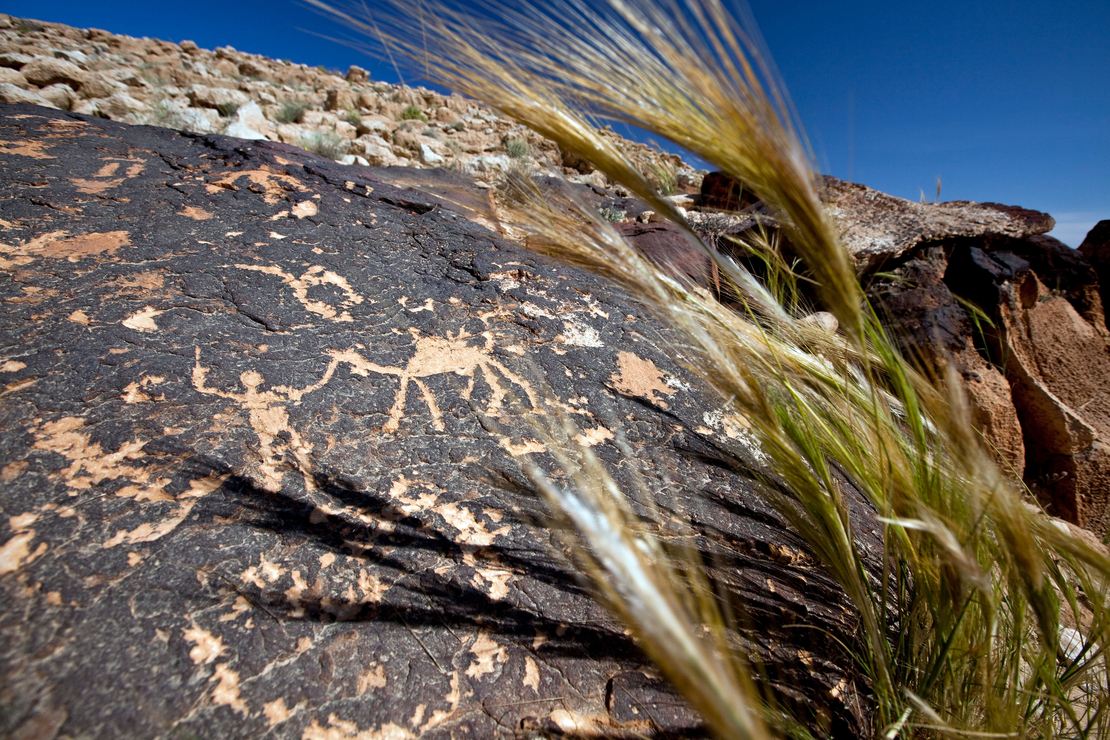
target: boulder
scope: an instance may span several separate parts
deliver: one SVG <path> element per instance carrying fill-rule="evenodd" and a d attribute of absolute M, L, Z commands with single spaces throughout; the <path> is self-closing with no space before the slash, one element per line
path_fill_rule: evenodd
<path fill-rule="evenodd" d="M 862 185 L 850 183 L 826 176 L 822 178 L 822 198 L 829 213 L 833 218 L 842 240 L 861 272 L 873 271 L 886 262 L 897 259 L 916 246 L 947 238 L 1000 236 L 1020 239 L 1050 231 L 1056 223 L 1048 214 L 1013 206 L 965 201 L 956 201 L 934 204 L 917 203 L 885 194 Z"/>
<path fill-rule="evenodd" d="M 69 84 L 73 88 L 79 88 L 85 78 L 85 72 L 76 65 L 66 60 L 49 57 L 38 57 L 22 66 L 19 70 L 30 84 L 43 87 L 59 83 Z"/>
<path fill-rule="evenodd" d="M 124 92 L 127 86 L 117 80 L 113 76 L 97 71 L 87 72 L 79 91 L 84 98 L 105 98 L 119 92 Z"/>
<path fill-rule="evenodd" d="M 26 90 L 6 82 L 0 82 L 0 102 L 9 103 L 24 103 L 52 108 L 58 108 L 55 104 L 36 92 Z"/>
<path fill-rule="evenodd" d="M 350 65 L 344 79 L 351 84 L 360 85 L 366 84 L 369 80 L 369 75 L 368 71 L 356 65 Z"/>
<path fill-rule="evenodd" d="M 720 402 L 674 358 L 668 333 L 625 295 L 595 276 L 539 259 L 472 223 L 448 201 L 389 183 L 396 170 L 346 167 L 279 143 L 180 133 L 26 106 L 0 106 L 0 138 L 25 144 L 0 150 L 0 216 L 6 225 L 0 249 L 0 384 L 0 480 L 0 657 L 0 735 L 97 738 L 191 736 L 504 738 L 583 731 L 602 736 L 703 736 L 696 717 L 655 674 L 618 624 L 585 594 L 521 467 L 526 454 L 547 470 L 555 464 L 521 410 L 561 408 L 624 487 L 639 473 L 669 512 L 680 512 L 726 594 L 746 604 L 744 640 L 764 665 L 766 677 L 812 729 L 841 737 L 873 737 L 868 690 L 838 645 L 853 645 L 861 628 L 847 598 L 773 511 L 745 468 L 761 471 L 757 447 L 713 419 Z M 882 577 L 882 527 L 859 491 L 840 481 L 870 578 Z M 28 172 L 37 177 L 45 161 L 53 174 L 48 201 L 25 197 Z M 398 171 L 411 178 L 450 178 L 455 193 L 467 182 L 459 173 Z"/>
<path fill-rule="evenodd" d="M 39 93 L 42 97 L 50 101 L 56 107 L 63 110 L 69 110 L 77 99 L 76 94 L 72 88 L 66 84 L 58 83 L 41 89 Z"/>
<path fill-rule="evenodd" d="M 357 92 L 353 90 L 344 88 L 345 89 L 338 89 L 328 90 L 325 105 L 326 110 L 333 111 L 343 111 L 353 109 L 357 109 L 359 105 L 359 96 Z"/>
<path fill-rule="evenodd" d="M 97 114 L 118 121 L 125 120 L 133 116 L 142 116 L 147 110 L 147 106 L 134 98 L 126 92 L 117 92 L 107 98 L 94 101 L 94 106 Z"/>
<path fill-rule="evenodd" d="M 245 105 L 251 101 L 246 94 L 238 90 L 196 84 L 189 87 L 188 96 L 194 106 L 215 109 Z"/>
<path fill-rule="evenodd" d="M 5 83 L 13 85 L 17 87 L 25 89 L 29 88 L 30 84 L 20 72 L 14 69 L 0 66 L 0 83 Z"/>

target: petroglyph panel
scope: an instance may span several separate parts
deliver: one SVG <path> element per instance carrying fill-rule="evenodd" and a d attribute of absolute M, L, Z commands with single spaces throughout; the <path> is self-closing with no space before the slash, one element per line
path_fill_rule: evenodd
<path fill-rule="evenodd" d="M 649 669 L 622 630 L 580 587 L 522 467 L 525 456 L 566 485 L 529 417 L 574 420 L 577 436 L 629 487 L 636 479 L 675 498 L 660 511 L 687 522 L 744 577 L 726 585 L 748 601 L 777 671 L 847 728 L 864 721 L 852 675 L 814 672 L 796 660 L 798 647 L 815 656 L 856 633 L 847 602 L 802 553 L 787 563 L 777 554 L 800 550 L 745 479 L 718 462 L 744 446 L 742 420 L 705 413 L 720 406 L 675 362 L 663 331 L 615 289 L 585 274 L 536 259 L 469 222 L 444 199 L 390 184 L 391 171 L 346 168 L 285 145 L 190 136 L 49 111 L 16 119 L 4 105 L 0 115 L 0 271 L 0 436 L 0 691 L 6 697 L 0 736 L 56 726 L 59 738 L 198 737 L 382 738 L 515 737 L 529 733 L 692 733 L 690 725 L 668 723 L 675 697 L 627 683 L 641 715 L 613 713 L 609 682 Z M 856 531 L 878 531 L 849 487 Z M 42 206 L 23 196 L 31 179 L 42 182 Z"/>

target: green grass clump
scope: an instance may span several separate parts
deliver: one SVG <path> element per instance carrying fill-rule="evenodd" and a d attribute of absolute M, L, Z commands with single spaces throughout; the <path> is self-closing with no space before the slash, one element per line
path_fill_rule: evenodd
<path fill-rule="evenodd" d="M 278 123 L 286 124 L 301 123 L 303 122 L 305 114 L 309 108 L 308 104 L 298 101 L 284 101 L 275 116 Z"/>
<path fill-rule="evenodd" d="M 428 121 L 427 117 L 419 107 L 415 105 L 408 105 L 403 110 L 401 114 L 401 120 L 418 120 L 424 122 Z"/>
<path fill-rule="evenodd" d="M 346 111 L 344 118 L 345 121 L 353 126 L 357 127 L 361 125 L 362 121 L 360 112 L 358 110 L 351 108 Z"/>
<path fill-rule="evenodd" d="M 511 139 L 506 142 L 506 151 L 509 157 L 515 159 L 519 159 L 524 158 L 530 155 L 530 148 L 527 142 L 519 139 Z"/>
<path fill-rule="evenodd" d="M 739 310 L 724 307 L 715 294 L 680 283 L 640 255 L 599 212 L 570 199 L 559 208 L 526 177 L 515 178 L 512 223 L 526 233 L 528 248 L 610 278 L 673 329 L 679 352 L 732 413 L 746 419 L 770 470 L 755 473 L 769 501 L 849 598 L 861 628 L 847 651 L 867 685 L 876 738 L 986 737 L 1110 738 L 1110 679 L 1103 647 L 1110 638 L 1106 556 L 1029 508 L 1000 474 L 973 427 L 958 376 L 927 377 L 907 363 L 870 309 L 851 261 L 818 197 L 809 150 L 753 29 L 738 24 L 720 0 L 662 3 L 607 0 L 596 9 L 568 0 L 494 10 L 479 0 L 482 11 L 465 18 L 435 6 L 409 19 L 420 24 L 419 35 L 395 28 L 392 43 L 430 69 L 437 82 L 484 102 L 592 164 L 684 231 L 689 245 L 713 260 L 725 291 Z M 809 730 L 753 685 L 734 625 L 698 554 L 672 545 L 662 526 L 634 512 L 633 503 L 666 491 L 623 491 L 568 419 L 553 406 L 532 422 L 566 477 L 557 485 L 536 465 L 527 468 L 533 484 L 574 538 L 573 562 L 592 582 L 595 595 L 616 615 L 719 738 L 810 737 Z M 600 117 L 635 125 L 683 147 L 743 183 L 772 211 L 801 265 L 787 264 L 771 240 L 754 234 L 740 246 L 763 259 L 762 280 L 706 245 L 653 183 L 593 123 Z M 882 577 L 873 579 L 855 536 L 836 472 L 844 472 L 875 506 L 883 530 Z M 800 272 L 841 328 L 835 333 L 805 318 L 793 296 Z M 336 13 L 374 36 L 377 26 Z M 497 17 L 498 26 L 483 31 L 484 17 Z M 1065 617 L 1080 625 L 1065 632 Z"/>
<path fill-rule="evenodd" d="M 346 155 L 349 147 L 349 142 L 332 131 L 316 131 L 305 134 L 302 138 L 302 147 L 308 151 L 331 159 L 337 160 Z"/>
<path fill-rule="evenodd" d="M 230 117 L 235 115 L 240 106 L 236 103 L 229 102 L 218 104 L 216 108 L 221 117 Z"/>

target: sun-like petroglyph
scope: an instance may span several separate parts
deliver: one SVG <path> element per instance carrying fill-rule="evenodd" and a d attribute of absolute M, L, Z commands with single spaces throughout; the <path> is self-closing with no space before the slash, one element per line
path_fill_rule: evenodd
<path fill-rule="evenodd" d="M 244 390 L 240 393 L 207 386 L 208 368 L 203 367 L 200 361 L 201 351 L 198 346 L 195 351 L 195 361 L 192 377 L 193 386 L 199 392 L 234 401 L 249 412 L 249 421 L 259 440 L 259 454 L 262 459 L 260 470 L 264 489 L 275 493 L 281 490 L 282 476 L 280 451 L 283 446 L 294 457 L 301 471 L 305 473 L 306 486 L 312 487 L 312 477 L 306 473 L 313 467 L 310 458 L 313 446 L 304 440 L 291 424 L 286 408 L 287 403 L 300 401 L 303 396 L 324 386 L 330 381 L 338 364 L 335 360 L 330 363 L 319 381 L 300 389 L 282 385 L 272 387 L 268 390 L 260 390 L 264 378 L 253 369 L 241 373 L 240 378 Z M 279 441 L 283 433 L 288 434 L 289 442 Z"/>
<path fill-rule="evenodd" d="M 355 374 L 366 376 L 370 373 L 398 376 L 399 382 L 389 420 L 382 426 L 385 433 L 396 431 L 403 416 L 409 382 L 415 383 L 420 390 L 433 419 L 433 426 L 440 431 L 444 430 L 441 411 L 434 395 L 422 379 L 433 376 L 451 373 L 469 378 L 462 395 L 465 400 L 470 400 L 479 370 L 492 393 L 485 412 L 496 417 L 509 392 L 502 379 L 520 388 L 528 399 L 533 409 L 539 410 L 541 405 L 530 383 L 511 371 L 493 355 L 494 339 L 490 331 L 473 336 L 463 329 L 443 337 L 422 334 L 418 329 L 409 328 L 416 344 L 414 353 L 404 366 L 382 366 L 365 358 L 353 349 L 331 351 L 333 362 L 348 363 Z M 471 344 L 471 339 L 482 339 L 482 344 Z"/>
<path fill-rule="evenodd" d="M 343 277 L 319 265 L 312 266 L 298 278 L 274 265 L 261 265 L 235 264 L 236 268 L 253 271 L 276 276 L 293 289 L 295 297 L 308 311 L 330 320 L 341 322 L 350 322 L 354 320 L 346 309 L 363 302 L 363 297 L 353 290 L 348 281 Z M 341 303 L 342 312 L 337 312 L 336 308 L 322 301 L 311 300 L 308 295 L 309 288 L 328 284 L 336 286 L 347 296 Z"/>

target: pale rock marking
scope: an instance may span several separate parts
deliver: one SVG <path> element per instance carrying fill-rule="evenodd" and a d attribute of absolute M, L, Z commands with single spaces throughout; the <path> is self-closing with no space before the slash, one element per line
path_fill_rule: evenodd
<path fill-rule="evenodd" d="M 225 189 L 235 191 L 240 190 L 235 182 L 244 177 L 248 178 L 250 182 L 263 188 L 263 198 L 266 203 L 272 205 L 276 203 L 290 192 L 306 192 L 306 188 L 295 178 L 284 173 L 278 172 L 266 165 L 262 165 L 258 170 L 246 170 L 229 173 L 222 178 L 206 185 L 207 193 L 215 194 Z"/>
<path fill-rule="evenodd" d="M 306 200 L 298 203 L 290 209 L 293 216 L 300 219 L 318 214 L 318 206 L 310 200 Z"/>
<path fill-rule="evenodd" d="M 610 376 L 610 380 L 616 390 L 632 396 L 643 397 L 664 409 L 669 407 L 662 398 L 655 396 L 656 392 L 672 396 L 676 391 L 664 382 L 664 375 L 651 360 L 641 358 L 633 353 L 621 350 L 618 354 L 618 371 Z"/>
<path fill-rule="evenodd" d="M 183 630 L 183 635 L 186 640 L 194 644 L 189 653 L 189 657 L 196 665 L 212 663 L 215 659 L 225 652 L 226 648 L 219 637 L 213 635 L 197 625 L 193 624 L 190 628 Z"/>
<path fill-rule="evenodd" d="M 535 693 L 539 694 L 539 688 L 540 676 L 537 664 L 531 656 L 526 656 L 525 661 L 525 676 L 523 680 L 523 685 L 531 688 Z"/>
<path fill-rule="evenodd" d="M 300 465 L 307 487 L 314 486 L 310 472 L 312 468 L 310 456 L 314 447 L 302 439 L 298 432 L 291 426 L 285 404 L 291 402 L 299 402 L 303 396 L 324 386 L 331 380 L 339 361 L 332 360 L 320 381 L 300 389 L 277 385 L 266 391 L 259 390 L 264 378 L 254 370 L 244 371 L 239 377 L 245 391 L 241 392 L 224 391 L 206 386 L 208 370 L 200 365 L 200 347 L 194 350 L 196 360 L 192 375 L 193 386 L 198 392 L 232 400 L 249 413 L 249 421 L 259 440 L 259 455 L 262 459 L 260 470 L 262 476 L 261 487 L 270 492 L 280 491 L 284 472 L 279 468 L 284 464 L 279 455 L 280 448 L 287 448 Z M 289 435 L 289 443 L 282 441 L 280 436 L 283 432 Z"/>
<path fill-rule="evenodd" d="M 268 721 L 269 727 L 274 727 L 288 720 L 293 714 L 286 706 L 283 698 L 279 698 L 263 705 L 263 712 Z"/>
<path fill-rule="evenodd" d="M 496 671 L 499 664 L 505 663 L 508 658 L 507 650 L 491 638 L 487 632 L 481 631 L 470 648 L 470 652 L 474 656 L 474 660 L 466 670 L 466 675 L 471 678 L 478 679 Z"/>
<path fill-rule="evenodd" d="M 244 701 L 240 698 L 239 685 L 239 674 L 224 663 L 216 666 L 213 676 L 208 681 L 219 681 L 212 693 L 212 700 L 215 704 L 228 706 L 245 716 L 249 715 L 249 711 Z"/>
<path fill-rule="evenodd" d="M 450 373 L 470 378 L 461 396 L 468 401 L 475 387 L 477 373 L 480 369 L 492 395 L 485 412 L 493 417 L 497 415 L 508 392 L 499 379 L 496 373 L 522 389 L 534 410 L 540 410 L 540 403 L 530 384 L 512 372 L 493 356 L 493 336 L 488 332 L 483 332 L 484 344 L 475 346 L 467 341 L 474 337 L 461 328 L 455 336 L 440 337 L 421 334 L 417 329 L 411 327 L 410 331 L 415 341 L 415 351 L 404 367 L 382 366 L 365 359 L 354 350 L 332 350 L 333 363 L 340 362 L 349 364 L 356 375 L 367 376 L 370 372 L 398 376 L 399 385 L 389 419 L 382 427 L 383 432 L 389 433 L 398 430 L 403 415 L 409 381 L 415 383 L 422 393 L 433 419 L 433 426 L 438 430 L 444 430 L 442 415 L 435 398 L 421 378 Z"/>
<path fill-rule="evenodd" d="M 143 332 L 147 332 L 158 331 L 158 326 L 153 319 L 165 312 L 157 310 L 150 306 L 145 306 L 143 310 L 129 317 L 122 322 L 123 326 L 135 330 Z"/>
<path fill-rule="evenodd" d="M 0 371 L 7 372 L 16 372 L 26 368 L 26 364 L 20 361 L 9 360 L 2 365 L 0 365 Z"/>
<path fill-rule="evenodd" d="M 393 723 L 387 723 L 377 730 L 360 730 L 356 723 L 338 719 L 335 714 L 330 714 L 328 718 L 328 728 L 323 728 L 315 718 L 311 725 L 304 730 L 300 740 L 414 740 L 416 736 L 410 731 Z"/>
<path fill-rule="evenodd" d="M 326 319 L 341 322 L 350 322 L 354 319 L 346 309 L 363 302 L 364 298 L 352 289 L 348 281 L 343 277 L 318 265 L 312 266 L 298 278 L 273 265 L 259 265 L 235 264 L 236 268 L 269 274 L 278 277 L 293 289 L 295 297 L 305 309 Z M 341 303 L 342 313 L 338 313 L 334 307 L 321 301 L 310 300 L 308 296 L 309 288 L 326 284 L 336 285 L 346 295 L 346 299 Z"/>
<path fill-rule="evenodd" d="M 75 310 L 66 318 L 70 321 L 87 326 L 90 324 L 90 320 L 87 314 L 82 310 Z"/>
<path fill-rule="evenodd" d="M 385 674 L 385 669 L 383 665 L 375 662 L 370 665 L 360 676 L 358 684 L 358 693 L 363 694 L 368 690 L 374 688 L 382 688 L 386 686 L 387 682 Z"/>

